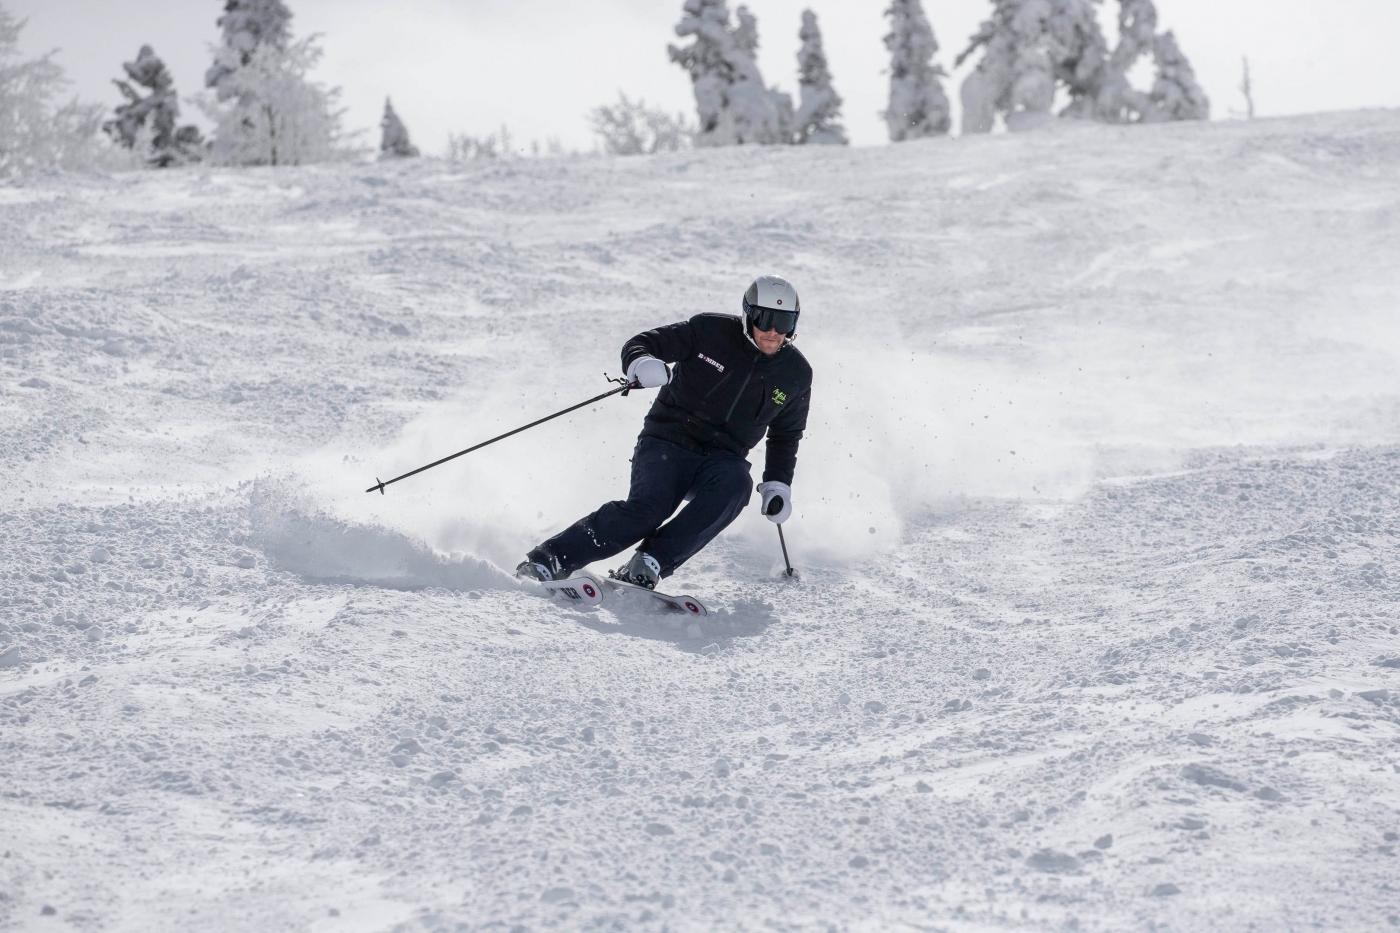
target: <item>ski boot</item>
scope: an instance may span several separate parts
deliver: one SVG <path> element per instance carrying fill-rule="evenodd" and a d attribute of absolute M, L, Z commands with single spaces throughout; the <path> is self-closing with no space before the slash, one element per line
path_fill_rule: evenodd
<path fill-rule="evenodd" d="M 563 575 L 560 563 L 554 556 L 538 549 L 528 552 L 525 560 L 518 564 L 515 570 L 515 577 L 535 580 L 541 582 L 549 582 Z"/>
<path fill-rule="evenodd" d="M 659 562 L 650 555 L 638 550 L 622 568 L 612 574 L 615 579 L 651 590 L 654 590 L 661 578 Z"/>

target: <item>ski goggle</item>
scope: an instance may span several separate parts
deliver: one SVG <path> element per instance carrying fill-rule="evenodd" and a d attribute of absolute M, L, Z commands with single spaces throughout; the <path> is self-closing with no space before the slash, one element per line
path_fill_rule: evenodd
<path fill-rule="evenodd" d="M 798 318 L 800 312 L 792 310 L 779 310 L 757 306 L 745 303 L 745 309 L 749 322 L 758 329 L 762 331 L 771 331 L 776 330 L 785 334 L 791 334 L 795 329 Z"/>

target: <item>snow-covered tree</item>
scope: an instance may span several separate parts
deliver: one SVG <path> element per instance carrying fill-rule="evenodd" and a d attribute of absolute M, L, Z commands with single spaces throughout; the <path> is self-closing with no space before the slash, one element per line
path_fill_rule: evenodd
<path fill-rule="evenodd" d="M 792 107 L 790 98 L 766 87 L 750 48 L 757 48 L 756 23 L 749 14 L 743 36 L 732 26 L 726 0 L 685 0 L 682 18 L 675 31 L 680 38 L 694 37 L 690 45 L 684 47 L 668 46 L 669 56 L 691 74 L 699 121 L 696 144 L 702 146 L 789 143 Z"/>
<path fill-rule="evenodd" d="M 635 155 L 689 149 L 695 132 L 682 113 L 670 114 L 658 108 L 650 107 L 642 99 L 632 100 L 620 91 L 618 104 L 598 106 L 590 113 L 590 124 L 603 143 L 604 151 L 613 155 Z"/>
<path fill-rule="evenodd" d="M 1133 67 L 1141 56 L 1151 51 L 1157 30 L 1158 18 L 1154 0 L 1119 0 L 1119 43 L 1112 55 L 1111 64 L 1116 71 L 1126 73 Z"/>
<path fill-rule="evenodd" d="M 957 68 L 980 47 L 984 54 L 974 69 L 962 82 L 959 92 L 962 109 L 962 131 L 964 135 L 991 132 L 994 126 L 998 100 L 1009 78 L 1010 68 L 1008 43 L 1003 39 L 994 41 L 995 32 L 992 21 L 988 19 L 971 38 L 969 47 L 954 60 Z"/>
<path fill-rule="evenodd" d="M 390 99 L 386 97 L 385 110 L 380 124 L 381 128 L 380 159 L 415 157 L 420 155 L 418 148 L 411 143 L 407 129 L 392 107 Z"/>
<path fill-rule="evenodd" d="M 495 160 L 501 157 L 499 142 L 495 136 L 477 137 L 464 133 L 449 133 L 444 157 L 450 161 L 459 162 L 483 160 Z"/>
<path fill-rule="evenodd" d="M 965 79 L 961 92 L 964 108 L 964 133 L 990 132 L 997 112 L 1003 115 L 1009 128 L 1020 129 L 1041 123 L 1048 117 L 1055 90 L 1054 68 L 1046 36 L 1052 9 L 1049 0 L 994 0 L 993 14 L 972 38 L 968 48 L 955 60 L 958 65 L 980 48 L 983 53 L 975 70 Z"/>
<path fill-rule="evenodd" d="M 310 80 L 309 73 L 323 55 L 315 35 L 282 47 L 268 42 L 258 46 L 245 63 L 220 79 L 219 92 L 229 103 L 207 105 L 206 110 L 216 122 L 213 149 L 215 159 L 228 165 L 293 165 L 332 160 L 350 155 L 341 123 L 343 111 L 338 107 L 340 91 Z"/>
<path fill-rule="evenodd" d="M 799 91 L 799 105 L 794 117 L 794 141 L 798 143 L 846 145 L 848 141 L 844 128 L 840 122 L 842 99 L 832 87 L 832 77 L 823 48 L 822 37 L 816 16 L 810 9 L 802 13 L 802 24 L 799 34 L 802 43 L 798 55 Z"/>
<path fill-rule="evenodd" d="M 1082 95 L 1071 105 L 1070 114 L 1113 123 L 1153 122 L 1184 119 L 1209 119 L 1209 102 L 1196 80 L 1192 69 L 1171 33 L 1157 34 L 1159 18 L 1154 0 L 1119 0 L 1119 42 L 1093 82 L 1093 90 Z M 1151 53 L 1157 64 L 1157 81 L 1150 93 L 1132 87 L 1130 74 L 1143 56 Z"/>
<path fill-rule="evenodd" d="M 1143 55 L 1152 51 L 1158 18 L 1154 0 L 1120 0 L 1118 17 L 1119 41 L 1109 58 L 1098 80 L 1092 107 L 1085 107 L 1086 115 L 1105 122 L 1118 123 L 1138 122 L 1149 108 L 1148 96 L 1132 87 L 1128 75 Z"/>
<path fill-rule="evenodd" d="M 979 49 L 983 52 L 976 69 L 963 83 L 964 132 L 989 132 L 999 112 L 1010 129 L 1028 129 L 1048 122 L 1057 91 L 1063 89 L 1069 98 L 1064 115 L 1096 117 L 1099 95 L 1110 69 L 1106 40 L 1098 24 L 1094 0 L 993 0 L 993 14 L 972 38 L 968 48 L 957 58 L 958 65 Z"/>
<path fill-rule="evenodd" d="M 104 123 L 102 128 L 115 142 L 134 151 L 150 165 L 164 167 L 198 161 L 202 156 L 203 138 L 197 127 L 190 125 L 178 128 L 179 104 L 170 72 L 149 45 L 143 45 L 134 61 L 122 63 L 130 82 L 114 78 L 114 83 L 128 101 L 115 109 L 115 118 Z M 144 97 L 133 87 L 133 83 L 150 91 Z"/>
<path fill-rule="evenodd" d="M 1068 103 L 1060 115 L 1077 116 L 1092 114 L 1101 80 L 1109 61 L 1107 41 L 1099 24 L 1095 5 L 1099 0 L 1052 0 L 1053 8 L 1047 27 L 1056 80 L 1068 93 Z"/>
<path fill-rule="evenodd" d="M 683 18 L 676 28 L 677 36 L 694 36 L 693 42 L 686 47 L 668 46 L 668 54 L 673 61 L 687 69 L 691 77 L 699 122 L 697 145 L 724 145 L 734 143 L 733 116 L 727 112 L 727 90 L 733 79 L 731 59 L 741 51 L 730 29 L 728 9 L 725 0 L 686 0 Z"/>
<path fill-rule="evenodd" d="M 756 17 L 751 13 L 746 5 L 740 5 L 736 11 L 737 24 L 734 30 L 735 43 L 742 52 L 756 61 L 759 45 L 758 31 Z"/>
<path fill-rule="evenodd" d="M 338 102 L 340 91 L 310 80 L 308 76 L 322 55 L 316 35 L 293 43 L 290 26 L 291 14 L 283 0 L 226 0 L 224 14 L 217 20 L 224 38 L 206 75 L 206 83 L 227 106 L 205 106 L 217 123 L 213 146 L 214 156 L 224 163 L 248 165 L 284 165 L 323 161 L 347 155 Z"/>
<path fill-rule="evenodd" d="M 1191 65 L 1180 49 L 1173 33 L 1169 31 L 1155 37 L 1153 48 L 1157 67 L 1157 76 L 1150 94 L 1150 108 L 1142 118 L 1147 122 L 1186 120 L 1209 120 L 1210 101 L 1198 83 Z"/>
<path fill-rule="evenodd" d="M 506 160 L 523 156 L 527 153 L 533 157 L 559 158 L 579 155 L 577 151 L 566 148 L 558 137 L 547 137 L 542 144 L 538 139 L 531 140 L 528 146 L 517 146 L 514 135 L 507 125 L 503 124 L 497 133 L 479 137 L 466 133 L 449 133 L 444 154 L 446 159 L 457 162 Z"/>
<path fill-rule="evenodd" d="M 947 73 L 932 61 L 939 47 L 920 0 L 893 0 L 884 13 L 890 20 L 890 31 L 883 40 L 891 55 L 889 105 L 884 114 L 891 141 L 898 141 L 946 134 L 951 127 L 950 104 L 940 82 Z"/>
<path fill-rule="evenodd" d="M 19 175 L 33 170 L 103 168 L 121 167 L 119 160 L 113 158 L 113 149 L 100 132 L 104 109 L 102 104 L 84 104 L 74 99 L 62 104 L 58 98 L 67 91 L 68 83 L 61 67 L 52 61 L 55 51 L 30 61 L 22 59 L 19 50 L 19 37 L 26 23 L 16 19 L 0 5 L 0 177 Z"/>
<path fill-rule="evenodd" d="M 284 50 L 291 42 L 290 20 L 292 15 L 282 0 L 226 0 L 224 13 L 217 21 L 222 33 L 222 43 L 215 51 L 215 59 L 205 76 L 206 86 L 216 90 L 219 100 L 228 100 L 235 92 L 225 87 L 226 80 L 238 69 L 248 65 L 259 48 L 269 46 Z"/>
<path fill-rule="evenodd" d="M 756 126 L 768 126 L 771 120 L 770 111 L 776 111 L 776 142 L 794 142 L 794 132 L 795 111 L 791 96 L 775 87 L 769 88 L 763 94 L 753 89 L 763 87 L 762 77 L 757 77 L 754 85 L 743 83 L 735 87 L 734 98 L 738 104 L 740 112 L 751 114 L 750 122 Z M 752 65 L 754 75 L 758 75 L 757 59 L 760 42 L 756 17 L 742 4 L 736 11 L 737 26 L 734 31 L 735 42 L 741 53 Z"/>
<path fill-rule="evenodd" d="M 776 112 L 777 142 L 790 144 L 795 142 L 796 110 L 791 95 L 782 91 L 775 86 L 768 89 L 769 104 Z"/>

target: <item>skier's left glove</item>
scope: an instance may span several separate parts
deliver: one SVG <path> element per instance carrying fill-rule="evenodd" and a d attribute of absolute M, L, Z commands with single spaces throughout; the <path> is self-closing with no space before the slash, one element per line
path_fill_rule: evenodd
<path fill-rule="evenodd" d="M 781 524 L 789 518 L 792 512 L 791 497 L 791 489 L 788 484 L 776 481 L 767 481 L 759 484 L 756 490 L 762 495 L 761 511 L 772 523 Z"/>

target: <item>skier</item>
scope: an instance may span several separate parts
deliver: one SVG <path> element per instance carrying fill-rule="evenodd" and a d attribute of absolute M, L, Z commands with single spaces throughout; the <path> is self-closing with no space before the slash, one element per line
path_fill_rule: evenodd
<path fill-rule="evenodd" d="M 621 580 L 652 589 L 734 521 L 753 493 L 747 453 L 767 434 L 764 480 L 758 486 L 763 514 L 779 525 L 792 514 L 791 489 L 798 445 L 806 426 L 812 373 L 810 365 L 793 344 L 800 309 L 797 291 L 783 277 L 763 274 L 753 281 L 742 297 L 743 317 L 709 312 L 638 334 L 623 345 L 622 362 L 627 380 L 636 387 L 662 389 L 647 415 L 632 457 L 630 489 L 626 500 L 609 502 L 530 551 L 516 570 L 518 576 L 544 581 L 564 579 L 592 562 L 613 556 L 640 542 L 635 553 L 614 575 Z"/>

